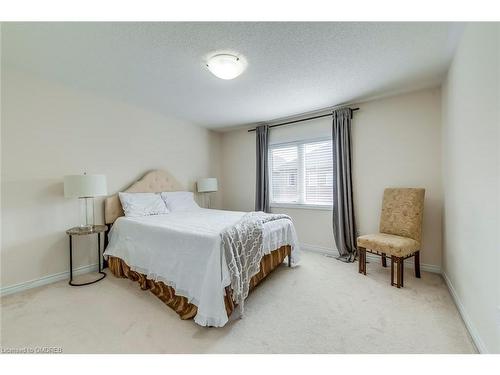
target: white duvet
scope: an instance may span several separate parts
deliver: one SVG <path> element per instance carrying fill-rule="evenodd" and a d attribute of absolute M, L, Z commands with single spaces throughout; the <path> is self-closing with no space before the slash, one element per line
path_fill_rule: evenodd
<path fill-rule="evenodd" d="M 220 235 L 223 229 L 237 222 L 246 213 L 240 212 L 205 209 L 201 208 L 182 212 L 173 212 L 163 215 L 136 217 L 121 217 L 116 220 L 109 234 L 109 244 L 103 255 L 118 257 L 127 263 L 133 270 L 147 275 L 149 279 L 160 281 L 176 289 L 176 294 L 185 297 L 199 308 L 194 320 L 198 324 L 204 326 L 209 325 L 219 327 L 225 325 L 228 320 L 224 303 L 225 286 L 230 285 L 229 271 L 221 248 Z M 296 233 L 291 221 L 284 219 L 265 223 L 263 237 L 264 255 L 284 245 L 290 245 L 292 249 L 292 265 L 298 262 L 298 247 Z"/>

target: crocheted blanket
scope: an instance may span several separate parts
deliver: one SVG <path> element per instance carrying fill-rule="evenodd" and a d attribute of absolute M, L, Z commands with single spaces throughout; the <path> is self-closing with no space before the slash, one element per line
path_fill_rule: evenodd
<path fill-rule="evenodd" d="M 281 219 L 292 220 L 288 215 L 280 214 L 270 214 L 262 212 L 251 212 L 246 214 L 235 224 L 222 231 L 221 236 L 221 243 L 222 247 L 230 273 L 232 290 L 234 302 L 239 305 L 240 314 L 242 315 L 244 310 L 244 301 L 248 295 L 250 280 L 260 269 L 260 262 L 263 256 L 263 225 L 268 222 Z"/>

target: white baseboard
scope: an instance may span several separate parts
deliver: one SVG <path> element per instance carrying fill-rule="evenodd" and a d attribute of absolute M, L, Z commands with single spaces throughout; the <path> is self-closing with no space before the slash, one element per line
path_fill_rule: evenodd
<path fill-rule="evenodd" d="M 333 248 L 329 248 L 308 244 L 302 243 L 300 246 L 302 250 L 314 252 L 319 253 L 330 256 L 338 256 L 338 252 Z M 441 267 L 436 265 L 421 263 L 421 270 L 424 271 L 434 273 L 441 274 Z M 373 262 L 380 262 L 381 257 L 373 254 L 367 253 L 367 260 Z M 407 268 L 413 267 L 413 261 L 408 261 L 404 263 Z"/>
<path fill-rule="evenodd" d="M 442 275 L 458 310 L 473 341 L 479 353 L 484 354 L 489 353 L 477 330 L 474 326 L 468 314 L 457 293 L 451 281 L 445 272 L 442 272 Z"/>
<path fill-rule="evenodd" d="M 32 280 L 17 284 L 0 288 L 0 295 L 4 296 L 37 287 L 52 283 L 63 280 L 69 280 L 69 271 L 65 271 L 59 273 Z M 79 267 L 73 269 L 73 275 L 76 276 L 91 272 L 95 272 L 99 269 L 97 264 L 98 263 Z"/>
<path fill-rule="evenodd" d="M 338 256 L 338 255 L 337 251 L 331 248 L 322 247 L 320 246 L 303 243 L 300 244 L 300 249 L 305 251 L 309 251 L 318 253 L 326 255 L 333 255 Z"/>
<path fill-rule="evenodd" d="M 439 274 L 441 274 L 442 271 L 440 266 L 429 264 L 421 263 L 420 266 L 421 270 L 424 271 Z M 381 262 L 381 257 L 373 254 L 367 253 L 367 257 L 366 257 L 368 261 L 377 262 Z M 406 269 L 407 268 L 413 268 L 414 264 L 413 260 L 409 260 L 404 263 Z M 388 263 L 390 266 L 389 261 L 390 263 L 390 258 L 388 258 Z"/>

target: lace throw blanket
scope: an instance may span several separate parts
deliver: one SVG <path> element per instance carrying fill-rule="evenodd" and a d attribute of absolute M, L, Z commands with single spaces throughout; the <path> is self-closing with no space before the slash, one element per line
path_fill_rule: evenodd
<path fill-rule="evenodd" d="M 244 215 L 236 224 L 225 229 L 221 234 L 221 240 L 222 246 L 226 259 L 230 274 L 231 282 L 231 286 L 235 303 L 239 305 L 240 314 L 243 314 L 244 301 L 248 295 L 249 291 L 250 279 L 260 271 L 260 262 L 263 256 L 263 225 L 267 222 L 282 219 L 292 220 L 288 215 L 280 214 L 269 214 L 262 212 L 251 212 Z"/>

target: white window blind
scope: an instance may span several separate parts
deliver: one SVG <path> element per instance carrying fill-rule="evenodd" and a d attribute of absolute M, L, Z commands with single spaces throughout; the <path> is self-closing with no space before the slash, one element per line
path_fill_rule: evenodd
<path fill-rule="evenodd" d="M 283 144 L 271 145 L 269 155 L 271 190 L 271 204 L 290 204 L 324 206 L 331 206 L 332 202 L 333 167 L 332 156 L 332 143 L 330 139 L 321 139 L 323 140 L 303 141 Z"/>
<path fill-rule="evenodd" d="M 272 148 L 270 153 L 271 159 L 270 163 L 271 169 L 271 191 L 272 201 L 279 203 L 295 203 L 299 202 L 299 183 L 298 179 L 299 167 L 298 149 L 297 145 L 288 145 L 286 146 L 279 146 Z"/>

